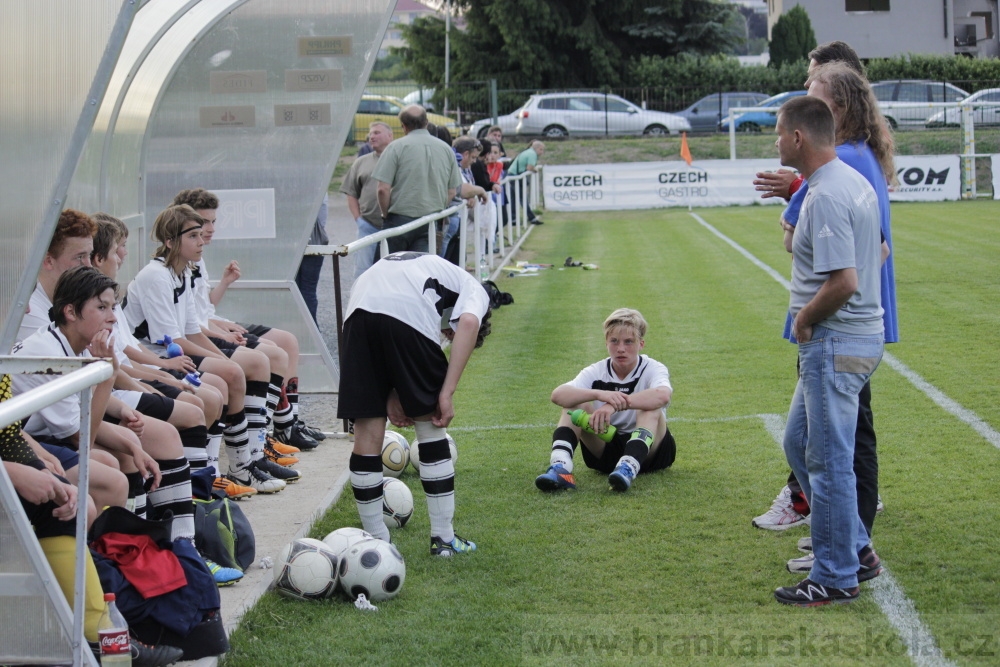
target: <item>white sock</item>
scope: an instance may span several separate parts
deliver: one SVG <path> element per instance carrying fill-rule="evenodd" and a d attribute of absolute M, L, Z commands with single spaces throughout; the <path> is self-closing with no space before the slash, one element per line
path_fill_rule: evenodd
<path fill-rule="evenodd" d="M 565 441 L 559 440 L 553 442 L 550 458 L 550 465 L 560 465 L 569 473 L 573 473 L 572 444 Z"/>
<path fill-rule="evenodd" d="M 626 455 L 621 457 L 619 461 L 619 465 L 624 464 L 628 466 L 631 469 L 633 478 L 637 476 L 639 472 L 640 466 L 639 462 L 635 458 L 631 456 Z"/>

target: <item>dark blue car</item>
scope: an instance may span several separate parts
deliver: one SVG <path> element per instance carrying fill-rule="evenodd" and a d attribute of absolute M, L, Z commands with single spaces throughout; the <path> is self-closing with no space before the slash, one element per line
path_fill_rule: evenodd
<path fill-rule="evenodd" d="M 764 128 L 773 128 L 776 124 L 777 109 L 786 101 L 794 97 L 805 95 L 807 91 L 803 89 L 779 93 L 757 104 L 758 107 L 767 107 L 773 109 L 768 111 L 754 111 L 741 114 L 736 119 L 736 130 L 743 132 L 759 132 Z M 730 128 L 730 123 L 728 118 L 719 123 L 719 129 L 728 132 Z"/>

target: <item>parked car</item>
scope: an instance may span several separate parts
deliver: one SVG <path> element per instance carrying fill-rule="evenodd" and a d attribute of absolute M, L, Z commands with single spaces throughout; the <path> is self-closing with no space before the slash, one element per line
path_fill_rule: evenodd
<path fill-rule="evenodd" d="M 645 110 L 618 96 L 591 92 L 573 92 L 569 93 L 549 93 L 532 95 L 518 113 L 519 121 L 515 130 L 518 135 L 544 136 L 555 138 L 573 135 L 659 135 L 674 134 L 691 129 L 687 121 L 674 114 Z"/>
<path fill-rule="evenodd" d="M 964 104 L 972 105 L 973 122 L 975 126 L 1000 124 L 1000 88 L 992 88 L 978 91 L 963 100 Z M 961 125 L 961 108 L 956 108 L 940 109 L 927 119 L 927 127 L 957 126 Z"/>
<path fill-rule="evenodd" d="M 427 110 L 432 112 L 436 111 L 432 98 L 435 93 L 436 88 L 423 88 L 412 92 L 403 97 L 402 100 L 406 105 L 417 104 L 421 104 Z"/>
<path fill-rule="evenodd" d="M 496 124 L 502 129 L 505 136 L 514 135 L 519 119 L 520 108 L 510 114 L 498 116 Z M 477 121 L 472 124 L 469 129 L 468 134 L 480 139 L 485 138 L 489 128 L 494 125 L 491 116 Z"/>
<path fill-rule="evenodd" d="M 364 94 L 354 118 L 354 141 L 363 141 L 367 140 L 370 122 L 381 121 L 393 128 L 394 139 L 403 136 L 402 126 L 398 118 L 399 110 L 408 105 L 400 99 L 384 95 Z M 460 134 L 460 127 L 454 119 L 428 112 L 428 119 L 430 123 L 445 127 L 454 135 Z"/>
<path fill-rule="evenodd" d="M 750 92 L 724 92 L 711 94 L 702 98 L 683 110 L 674 113 L 688 121 L 693 131 L 716 131 L 722 121 L 728 114 L 730 107 L 753 107 L 764 101 L 768 96 L 762 93 Z"/>
<path fill-rule="evenodd" d="M 764 128 L 775 128 L 778 109 L 788 100 L 806 94 L 804 89 L 791 91 L 784 92 L 766 99 L 755 106 L 769 109 L 740 114 L 735 120 L 736 130 L 743 132 L 759 132 Z M 725 117 L 719 126 L 720 130 L 728 132 L 731 124 Z"/>
<path fill-rule="evenodd" d="M 931 107 L 928 103 L 957 102 L 969 96 L 967 92 L 949 83 L 927 80 L 897 80 L 872 83 L 872 90 L 879 102 L 880 109 L 893 129 L 901 125 L 925 125 L 928 121 L 940 108 Z"/>

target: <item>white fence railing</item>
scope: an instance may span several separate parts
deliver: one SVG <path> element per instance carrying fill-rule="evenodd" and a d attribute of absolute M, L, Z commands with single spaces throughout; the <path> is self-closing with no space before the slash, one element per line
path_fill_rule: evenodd
<path fill-rule="evenodd" d="M 42 574 L 41 587 L 53 603 L 59 620 L 70 635 L 74 666 L 97 664 L 84 637 L 85 561 L 89 476 L 90 419 L 92 387 L 110 378 L 113 371 L 112 365 L 99 359 L 85 358 L 56 358 L 0 356 L 0 373 L 42 373 L 61 376 L 41 386 L 0 403 L 0 428 L 13 424 L 73 394 L 80 394 L 80 425 L 78 503 L 76 521 L 76 550 L 73 611 L 69 609 L 59 588 L 3 466 L 0 466 L 0 497 L 13 521 L 13 528 L 30 559 Z M 21 575 L 0 574 L 0 597 L 38 588 Z"/>

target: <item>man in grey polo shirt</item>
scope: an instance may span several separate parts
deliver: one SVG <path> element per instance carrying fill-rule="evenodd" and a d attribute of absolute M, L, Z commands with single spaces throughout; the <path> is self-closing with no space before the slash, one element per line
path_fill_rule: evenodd
<path fill-rule="evenodd" d="M 403 108 L 399 115 L 405 136 L 391 143 L 385 150 L 379 160 L 372 177 L 379 182 L 377 192 L 379 207 L 384 220 L 384 228 L 398 227 L 418 218 L 447 208 L 462 182 L 454 153 L 448 145 L 428 133 L 426 111 L 417 104 Z M 422 252 L 428 252 L 427 229 L 425 227 L 388 239 L 389 253 L 408 250 Z"/>
<path fill-rule="evenodd" d="M 776 143 L 782 164 L 799 170 L 810 186 L 792 242 L 793 260 L 790 305 L 792 332 L 799 347 L 799 377 L 789 411 L 783 444 L 786 456 L 810 503 L 814 564 L 808 577 L 796 585 L 775 590 L 776 601 L 799 606 L 849 602 L 859 597 L 858 583 L 878 575 L 881 565 L 858 514 L 853 458 L 859 393 L 877 367 L 883 352 L 883 328 L 880 286 L 881 249 L 879 208 L 876 193 L 864 177 L 836 157 L 834 116 L 823 99 L 808 96 L 792 99 L 779 110 Z"/>
<path fill-rule="evenodd" d="M 369 141 L 373 151 L 355 159 L 339 191 L 346 195 L 348 207 L 358 226 L 358 239 L 374 234 L 382 229 L 383 221 L 377 198 L 377 181 L 371 177 L 381 155 L 392 141 L 393 137 L 392 128 L 385 123 L 377 121 L 370 124 Z M 378 245 L 373 245 L 362 249 L 355 253 L 355 277 L 359 276 L 373 264 Z"/>

